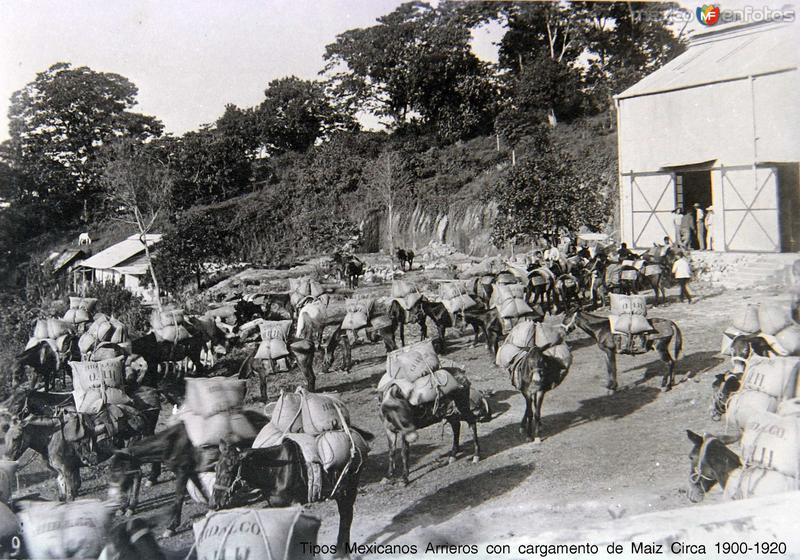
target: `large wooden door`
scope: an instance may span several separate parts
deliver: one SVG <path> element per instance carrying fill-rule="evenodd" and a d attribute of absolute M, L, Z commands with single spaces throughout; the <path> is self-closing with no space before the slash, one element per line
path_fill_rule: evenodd
<path fill-rule="evenodd" d="M 672 220 L 675 201 L 675 178 L 673 173 L 635 173 L 628 175 L 630 183 L 631 217 L 631 238 L 633 247 L 644 248 L 651 247 L 654 242 L 660 243 L 666 235 L 674 239 L 674 228 Z"/>
<path fill-rule="evenodd" d="M 734 168 L 722 168 L 721 172 L 725 239 L 725 251 L 779 252 L 781 240 L 779 218 L 777 169 L 772 167 L 748 168 L 738 167 Z"/>

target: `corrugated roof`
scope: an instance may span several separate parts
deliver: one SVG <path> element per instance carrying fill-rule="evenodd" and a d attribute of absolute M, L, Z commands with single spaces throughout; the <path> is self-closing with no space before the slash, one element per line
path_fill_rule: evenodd
<path fill-rule="evenodd" d="M 112 246 L 82 262 L 81 267 L 97 269 L 111 269 L 144 251 L 144 246 L 140 240 L 138 234 L 134 234 L 123 241 Z M 161 241 L 163 235 L 159 234 L 147 234 L 146 239 L 148 247 L 152 246 Z"/>
<path fill-rule="evenodd" d="M 771 22 L 752 24 L 729 24 L 695 36 L 685 52 L 617 96 L 618 100 L 623 99 L 731 80 L 788 70 L 797 69 L 800 56 L 800 26 L 791 22 Z"/>

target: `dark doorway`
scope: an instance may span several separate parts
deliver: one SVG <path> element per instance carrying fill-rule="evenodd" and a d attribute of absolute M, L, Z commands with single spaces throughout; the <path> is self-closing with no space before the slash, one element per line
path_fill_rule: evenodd
<path fill-rule="evenodd" d="M 797 163 L 776 165 L 778 176 L 778 197 L 779 223 L 782 252 L 795 252 L 800 251 L 800 175 Z"/>
<path fill-rule="evenodd" d="M 687 171 L 676 173 L 676 206 L 683 208 L 684 212 L 693 212 L 696 220 L 702 222 L 705 211 L 712 203 L 711 171 L 707 170 Z M 700 222 L 698 229 L 703 227 L 701 232 L 696 231 L 691 240 L 691 249 L 705 249 L 705 233 L 704 228 Z M 702 212 L 698 217 L 696 204 Z M 698 233 L 703 237 L 702 241 L 698 237 Z"/>

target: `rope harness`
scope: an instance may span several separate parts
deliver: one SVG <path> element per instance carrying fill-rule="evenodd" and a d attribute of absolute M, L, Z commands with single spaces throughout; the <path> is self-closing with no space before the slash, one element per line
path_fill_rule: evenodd
<path fill-rule="evenodd" d="M 713 482 L 715 479 L 702 473 L 702 466 L 710 444 L 717 439 L 715 436 L 704 435 L 703 440 L 698 455 L 698 460 L 693 466 L 689 478 L 690 482 L 698 487 L 703 494 L 707 493 L 700 481 L 706 481 Z"/>

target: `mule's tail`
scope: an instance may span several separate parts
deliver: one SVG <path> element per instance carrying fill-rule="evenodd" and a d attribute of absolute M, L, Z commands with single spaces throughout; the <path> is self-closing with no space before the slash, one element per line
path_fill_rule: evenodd
<path fill-rule="evenodd" d="M 673 327 L 675 336 L 674 357 L 676 360 L 679 358 L 683 348 L 682 332 L 681 331 L 677 324 L 673 322 Z"/>

